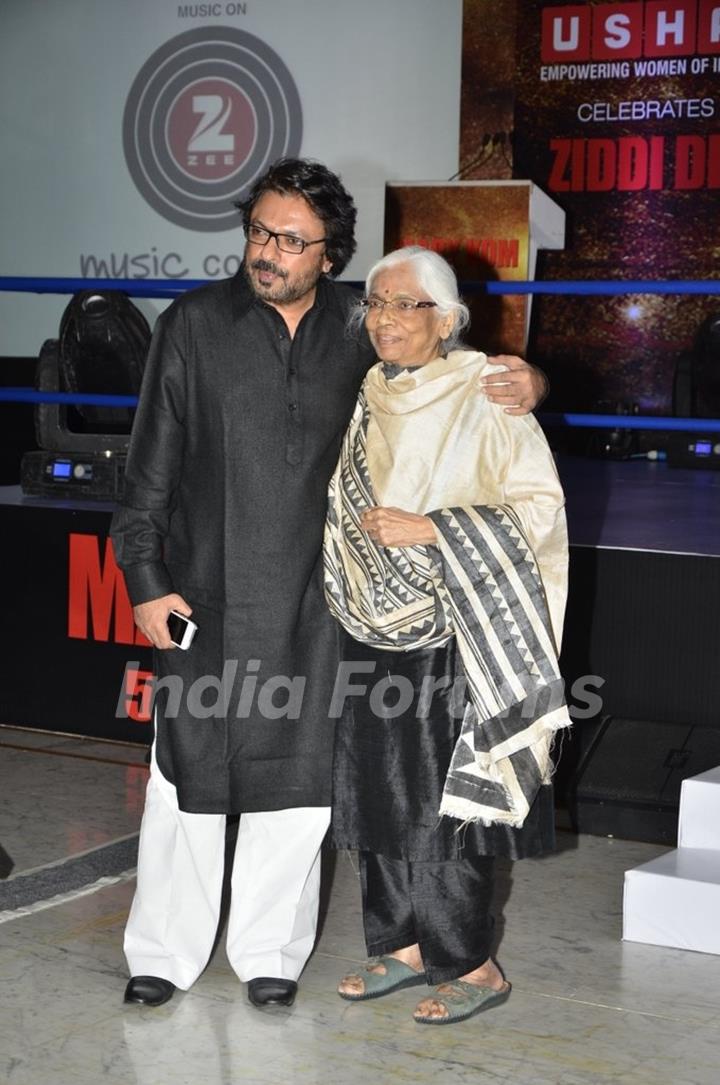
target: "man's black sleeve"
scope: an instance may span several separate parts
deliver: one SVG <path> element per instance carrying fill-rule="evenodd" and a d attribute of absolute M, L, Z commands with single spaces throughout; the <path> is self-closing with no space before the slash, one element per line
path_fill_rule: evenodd
<path fill-rule="evenodd" d="M 157 321 L 148 356 L 128 454 L 124 495 L 120 506 L 113 516 L 111 532 L 116 559 L 124 574 L 131 602 L 135 605 L 169 594 L 175 590 L 163 556 L 163 545 L 167 534 L 182 467 L 185 437 L 187 386 L 185 340 L 182 311 L 172 305 Z"/>

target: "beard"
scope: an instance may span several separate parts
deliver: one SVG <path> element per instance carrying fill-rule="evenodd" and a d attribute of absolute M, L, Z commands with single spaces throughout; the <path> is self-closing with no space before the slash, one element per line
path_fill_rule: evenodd
<path fill-rule="evenodd" d="M 322 255 L 316 263 L 304 271 L 293 274 L 273 261 L 261 258 L 249 261 L 246 259 L 244 266 L 246 277 L 253 291 L 261 300 L 273 304 L 288 304 L 299 300 L 314 289 L 322 273 Z M 277 278 L 270 284 L 264 284 L 259 281 L 258 272 L 272 272 Z"/>

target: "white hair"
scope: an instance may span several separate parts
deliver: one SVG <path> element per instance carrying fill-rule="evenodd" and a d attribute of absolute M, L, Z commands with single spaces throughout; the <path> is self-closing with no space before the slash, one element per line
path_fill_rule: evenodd
<path fill-rule="evenodd" d="M 455 273 L 449 263 L 437 253 L 421 246 L 413 245 L 395 250 L 384 256 L 371 267 L 366 278 L 366 295 L 371 294 L 375 278 L 386 269 L 401 265 L 408 265 L 412 270 L 419 286 L 435 304 L 437 313 L 441 318 L 452 314 L 454 321 L 450 333 L 442 342 L 444 351 L 452 350 L 458 343 L 461 333 L 470 322 L 469 310 L 460 297 Z M 359 305 L 350 317 L 350 327 L 356 327 L 364 321 L 365 312 Z"/>

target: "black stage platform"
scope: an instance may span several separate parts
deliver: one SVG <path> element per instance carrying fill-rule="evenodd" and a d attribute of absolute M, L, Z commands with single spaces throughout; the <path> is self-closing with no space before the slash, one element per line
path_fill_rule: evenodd
<path fill-rule="evenodd" d="M 641 460 L 616 462 L 592 460 L 576 457 L 560 457 L 558 464 L 566 494 L 570 545 L 601 547 L 720 557 L 720 471 L 673 468 L 664 463 Z"/>
<path fill-rule="evenodd" d="M 681 780 L 720 764 L 720 474 L 712 471 L 669 468 L 666 464 L 643 461 L 610 462 L 567 458 L 559 462 L 566 493 L 570 540 L 570 586 L 561 665 L 569 692 L 593 675 L 602 680 L 596 712 L 582 711 L 583 699 L 570 694 L 569 700 L 580 708 L 571 737 L 564 743 L 556 777 L 558 797 L 567 804 L 574 825 L 582 831 L 675 844 Z"/>
<path fill-rule="evenodd" d="M 598 461 L 564 457 L 558 464 L 566 493 L 570 543 L 570 588 L 562 655 L 563 671 L 570 686 L 580 675 L 594 674 L 603 677 L 603 713 L 641 720 L 720 726 L 717 708 L 720 697 L 720 474 L 712 471 L 668 468 L 664 463 Z"/>

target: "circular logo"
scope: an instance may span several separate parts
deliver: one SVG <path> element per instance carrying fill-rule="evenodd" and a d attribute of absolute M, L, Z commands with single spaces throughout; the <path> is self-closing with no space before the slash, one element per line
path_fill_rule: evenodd
<path fill-rule="evenodd" d="M 302 135 L 302 114 L 298 91 L 288 70 L 278 55 L 256 36 L 230 27 L 207 27 L 180 34 L 158 49 L 144 64 L 129 92 L 123 119 L 123 145 L 128 168 L 138 190 L 154 210 L 173 223 L 193 230 L 216 231 L 237 226 L 235 203 L 277 158 L 299 154 Z"/>

